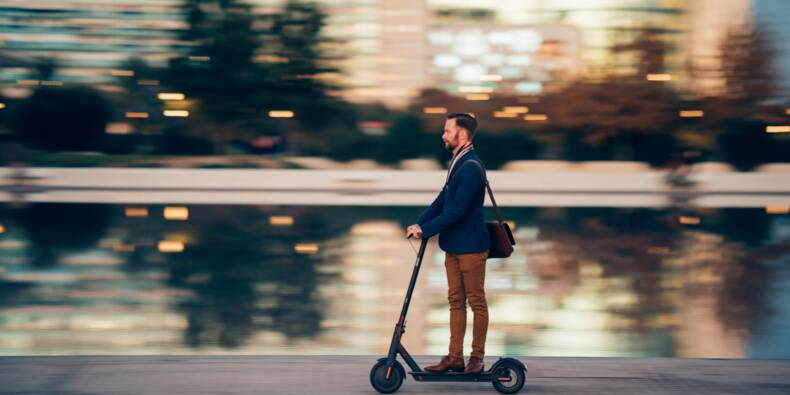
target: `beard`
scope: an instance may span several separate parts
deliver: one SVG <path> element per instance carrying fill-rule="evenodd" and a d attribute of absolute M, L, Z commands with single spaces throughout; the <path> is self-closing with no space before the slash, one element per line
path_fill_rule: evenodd
<path fill-rule="evenodd" d="M 453 152 L 455 148 L 455 147 L 452 143 L 448 142 L 444 142 L 444 146 L 448 159 L 451 159 L 453 156 Z"/>

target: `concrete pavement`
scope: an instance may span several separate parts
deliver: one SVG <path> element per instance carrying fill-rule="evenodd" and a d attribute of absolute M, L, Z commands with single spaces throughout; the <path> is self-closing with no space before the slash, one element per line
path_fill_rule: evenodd
<path fill-rule="evenodd" d="M 62 357 L 0 357 L 0 394 L 257 394 L 375 394 L 368 381 L 369 370 L 377 357 L 371 356 L 110 356 L 90 357 L 66 356 Z M 790 393 L 790 361 L 729 360 L 655 358 L 522 358 L 530 367 L 526 386 L 522 393 L 539 394 L 785 394 Z M 398 394 L 497 394 L 489 383 L 418 383 L 408 377 Z M 437 357 L 417 357 L 422 366 L 435 361 Z M 487 358 L 487 366 L 496 358 Z"/>
<path fill-rule="evenodd" d="M 125 168 L 30 168 L 21 173 L 9 168 L 0 168 L 0 201 L 138 204 L 251 204 L 326 205 L 423 206 L 434 198 L 447 174 L 443 171 L 367 170 L 275 170 L 253 169 L 147 169 Z M 764 172 L 742 173 L 731 172 L 693 173 L 688 178 L 696 186 L 692 189 L 674 188 L 665 183 L 666 171 L 619 171 L 615 169 L 598 171 L 533 171 L 529 172 L 489 171 L 488 176 L 500 206 L 601 207 L 662 207 L 683 202 L 700 207 L 758 207 L 790 205 L 790 172 Z"/>

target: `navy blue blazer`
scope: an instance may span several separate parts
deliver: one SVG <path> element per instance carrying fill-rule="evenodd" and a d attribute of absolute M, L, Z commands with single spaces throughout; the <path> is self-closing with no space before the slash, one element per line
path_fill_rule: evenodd
<path fill-rule="evenodd" d="M 439 233 L 439 247 L 446 252 L 457 254 L 478 253 L 488 250 L 490 246 L 490 239 L 485 225 L 483 207 L 485 196 L 485 178 L 483 170 L 484 165 L 473 149 L 458 159 L 452 170 L 447 183 L 428 209 L 418 218 L 417 223 L 422 229 L 423 237 L 428 238 Z M 471 160 L 479 162 L 480 167 L 473 163 L 466 163 Z"/>

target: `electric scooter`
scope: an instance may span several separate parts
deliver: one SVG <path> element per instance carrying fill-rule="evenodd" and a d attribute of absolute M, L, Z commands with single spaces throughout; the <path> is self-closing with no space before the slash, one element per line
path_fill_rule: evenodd
<path fill-rule="evenodd" d="M 423 237 L 419 250 L 400 316 L 394 330 L 387 358 L 380 358 L 370 371 L 370 382 L 374 389 L 381 393 L 388 394 L 393 393 L 400 388 L 406 376 L 404 368 L 396 358 L 398 353 L 409 367 L 413 379 L 420 382 L 436 381 L 491 382 L 497 391 L 504 394 L 513 394 L 521 390 L 526 380 L 527 365 L 514 358 L 501 358 L 494 363 L 489 370 L 478 373 L 449 372 L 435 373 L 422 370 L 400 342 L 405 330 L 406 317 L 427 244 L 428 239 Z"/>

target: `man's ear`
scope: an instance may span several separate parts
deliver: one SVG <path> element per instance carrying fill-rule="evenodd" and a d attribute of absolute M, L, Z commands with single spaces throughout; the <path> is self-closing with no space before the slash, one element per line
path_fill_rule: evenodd
<path fill-rule="evenodd" d="M 462 132 L 466 137 L 467 142 L 471 142 L 472 141 L 471 136 L 468 130 L 464 128 L 461 128 Z"/>

